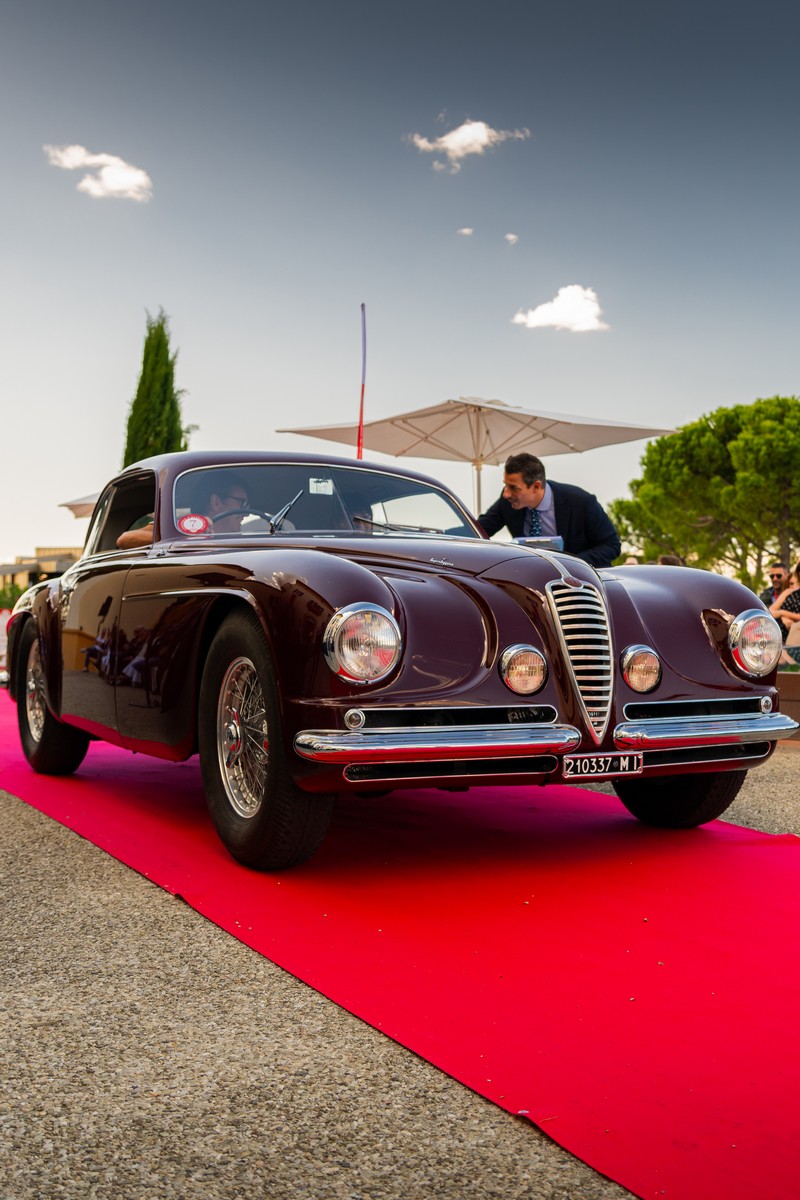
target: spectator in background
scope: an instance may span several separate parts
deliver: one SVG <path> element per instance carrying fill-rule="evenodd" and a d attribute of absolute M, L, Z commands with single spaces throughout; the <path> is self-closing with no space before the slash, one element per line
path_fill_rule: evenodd
<path fill-rule="evenodd" d="M 668 554 L 658 556 L 657 563 L 660 565 L 668 565 L 681 566 L 685 565 L 680 557 Z"/>
<path fill-rule="evenodd" d="M 779 662 L 784 665 L 800 664 L 800 641 L 796 641 L 800 627 L 800 563 L 798 561 L 789 579 L 789 585 L 769 607 L 769 611 L 778 621 L 784 631 L 784 648 Z"/>
<path fill-rule="evenodd" d="M 779 561 L 771 564 L 768 573 L 771 584 L 758 595 L 767 608 L 776 601 L 783 591 L 791 585 L 790 575 L 785 564 Z"/>

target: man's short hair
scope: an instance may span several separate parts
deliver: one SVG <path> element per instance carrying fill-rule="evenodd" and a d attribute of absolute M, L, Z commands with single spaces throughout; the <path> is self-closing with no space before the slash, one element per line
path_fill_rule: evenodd
<path fill-rule="evenodd" d="M 531 454 L 522 452 L 508 457 L 505 463 L 504 469 L 506 474 L 520 474 L 526 487 L 531 487 L 535 482 L 546 483 L 546 475 L 544 466 L 539 458 Z"/>
<path fill-rule="evenodd" d="M 787 565 L 780 561 L 774 561 L 770 566 L 769 570 L 780 569 L 787 572 Z"/>

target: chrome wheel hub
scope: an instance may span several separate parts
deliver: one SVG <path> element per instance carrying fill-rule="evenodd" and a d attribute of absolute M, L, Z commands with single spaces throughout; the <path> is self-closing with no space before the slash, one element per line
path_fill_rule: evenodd
<path fill-rule="evenodd" d="M 235 765 L 241 753 L 242 745 L 242 736 L 238 713 L 235 713 L 233 718 L 223 732 L 223 737 L 225 756 L 225 765 L 229 769 Z"/>
<path fill-rule="evenodd" d="M 263 803 L 267 781 L 268 751 L 268 732 L 264 696 L 255 666 L 249 658 L 239 657 L 232 662 L 225 673 L 220 689 L 216 722 L 218 759 L 221 778 L 230 804 L 239 817 L 249 819 L 256 815 Z"/>

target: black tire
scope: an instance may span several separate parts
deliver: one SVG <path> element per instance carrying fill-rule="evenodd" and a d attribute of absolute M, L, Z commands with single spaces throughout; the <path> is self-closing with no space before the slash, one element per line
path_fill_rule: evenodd
<path fill-rule="evenodd" d="M 684 776 L 662 777 L 654 779 L 617 779 L 612 783 L 619 798 L 631 814 L 644 823 L 659 827 L 680 829 L 696 827 L 719 817 L 734 801 L 747 775 L 747 771 L 733 771 Z"/>
<path fill-rule="evenodd" d="M 301 791 L 292 781 L 283 743 L 277 687 L 270 652 L 257 618 L 242 610 L 227 617 L 212 642 L 204 668 L 200 691 L 198 726 L 201 769 L 209 811 L 222 843 L 237 861 L 259 870 L 280 870 L 305 862 L 318 849 L 330 824 L 335 798 L 332 794 L 311 794 Z"/>
<path fill-rule="evenodd" d="M 17 718 L 22 748 L 28 763 L 38 773 L 49 775 L 68 775 L 74 773 L 85 757 L 90 740 L 88 735 L 57 720 L 47 707 L 44 675 L 36 626 L 32 620 L 27 620 L 20 636 L 17 661 Z"/>

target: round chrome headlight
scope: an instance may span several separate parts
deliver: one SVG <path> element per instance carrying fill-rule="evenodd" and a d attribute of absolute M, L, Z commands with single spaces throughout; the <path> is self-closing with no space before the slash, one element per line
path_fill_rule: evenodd
<path fill-rule="evenodd" d="M 531 646 L 518 644 L 507 648 L 501 656 L 499 664 L 500 673 L 504 683 L 517 694 L 528 695 L 539 691 L 547 679 L 547 667 L 545 659 L 541 652 Z"/>
<path fill-rule="evenodd" d="M 327 664 L 335 673 L 352 682 L 363 683 L 378 681 L 389 674 L 398 661 L 401 648 L 401 635 L 396 621 L 390 613 L 378 605 L 366 604 L 352 604 L 338 611 L 329 622 L 323 638 L 323 651 Z"/>
<path fill-rule="evenodd" d="M 624 680 L 632 690 L 641 693 L 646 693 L 651 691 L 660 683 L 662 671 L 659 657 L 653 649 L 644 645 L 634 645 L 627 648 L 622 655 L 621 668 Z"/>
<path fill-rule="evenodd" d="M 743 671 L 751 675 L 762 676 L 769 674 L 776 666 L 780 657 L 782 648 L 782 635 L 779 625 L 769 613 L 760 610 L 752 609 L 739 614 L 731 624 L 728 631 L 728 643 L 735 663 Z"/>

